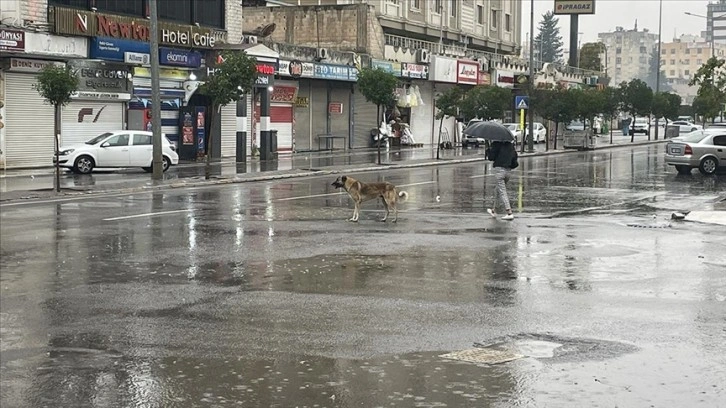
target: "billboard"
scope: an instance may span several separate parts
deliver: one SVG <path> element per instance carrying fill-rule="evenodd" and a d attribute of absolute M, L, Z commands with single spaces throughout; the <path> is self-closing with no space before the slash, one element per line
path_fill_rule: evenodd
<path fill-rule="evenodd" d="M 568 15 L 591 14 L 595 14 L 595 0 L 554 0 L 554 14 L 559 15 Z"/>

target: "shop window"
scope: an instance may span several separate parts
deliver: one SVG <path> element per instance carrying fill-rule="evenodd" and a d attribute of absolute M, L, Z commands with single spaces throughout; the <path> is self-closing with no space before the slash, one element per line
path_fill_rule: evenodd
<path fill-rule="evenodd" d="M 86 9 L 90 9 L 90 0 L 49 0 L 49 5 L 54 6 L 62 6 L 76 8 Z"/>
<path fill-rule="evenodd" d="M 99 12 L 105 12 L 113 14 L 124 14 L 138 16 L 145 16 L 144 0 L 94 0 L 95 6 Z"/>
<path fill-rule="evenodd" d="M 224 0 L 194 0 L 194 22 L 204 26 L 224 28 Z"/>

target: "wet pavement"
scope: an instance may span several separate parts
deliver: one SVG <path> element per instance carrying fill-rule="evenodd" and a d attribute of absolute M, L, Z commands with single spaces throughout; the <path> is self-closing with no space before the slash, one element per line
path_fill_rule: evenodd
<path fill-rule="evenodd" d="M 723 407 L 726 399 L 726 228 L 670 219 L 672 211 L 719 209 L 726 194 L 726 177 L 680 176 L 662 162 L 662 145 L 657 145 L 523 159 L 508 188 L 517 216 L 513 223 L 491 218 L 483 211 L 495 185 L 489 166 L 479 163 L 353 174 L 364 181 L 391 180 L 409 193 L 397 224 L 377 222 L 383 211 L 375 201 L 364 204 L 359 224 L 344 221 L 353 213 L 350 198 L 333 189 L 329 177 L 0 204 L 0 406 L 145 407 L 240 406 L 279 407 L 513 407 Z M 477 346 L 523 356 L 512 361 L 493 365 L 452 360 L 441 355 Z"/>

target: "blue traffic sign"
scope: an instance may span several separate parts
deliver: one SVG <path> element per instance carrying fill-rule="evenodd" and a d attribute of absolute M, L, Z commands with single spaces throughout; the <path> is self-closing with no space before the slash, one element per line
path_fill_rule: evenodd
<path fill-rule="evenodd" d="M 516 96 L 515 99 L 515 109 L 528 109 L 528 96 Z"/>

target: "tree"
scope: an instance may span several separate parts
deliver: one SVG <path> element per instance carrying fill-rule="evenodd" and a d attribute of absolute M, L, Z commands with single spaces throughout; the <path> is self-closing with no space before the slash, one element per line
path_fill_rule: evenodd
<path fill-rule="evenodd" d="M 661 58 L 658 54 L 658 50 L 656 47 L 651 53 L 650 57 L 649 68 L 646 80 L 647 85 L 652 89 L 655 90 L 658 77 L 657 75 L 659 66 L 659 63 Z M 672 87 L 668 84 L 664 68 L 663 70 L 661 65 L 660 76 L 660 81 L 659 91 L 668 92 L 672 90 Z"/>
<path fill-rule="evenodd" d="M 532 104 L 537 114 L 545 119 L 555 123 L 554 140 L 554 149 L 557 149 L 557 136 L 559 132 L 560 124 L 571 122 L 576 116 L 577 102 L 574 97 L 574 93 L 568 88 L 559 86 L 555 89 L 551 85 L 533 89 Z"/>
<path fill-rule="evenodd" d="M 604 70 L 600 55 L 604 52 L 604 44 L 597 42 L 599 43 L 587 43 L 582 46 L 580 50 L 579 61 L 579 67 L 585 70 L 600 72 Z"/>
<path fill-rule="evenodd" d="M 201 93 L 207 95 L 211 99 L 210 126 L 210 135 L 221 125 L 220 114 L 221 107 L 234 101 L 238 101 L 251 91 L 257 77 L 256 59 L 241 51 L 223 51 L 214 72 L 200 88 Z M 206 160 L 205 178 L 210 179 L 211 167 L 210 161 L 213 143 L 213 138 L 209 136 L 207 149 Z"/>
<path fill-rule="evenodd" d="M 678 116 L 679 108 L 682 100 L 680 96 L 676 94 L 665 92 L 656 92 L 653 97 L 652 108 L 652 114 L 658 118 L 666 118 L 666 127 L 669 120 L 675 120 Z"/>
<path fill-rule="evenodd" d="M 563 55 L 563 45 L 562 36 L 560 35 L 559 20 L 552 11 L 549 11 L 543 15 L 543 19 L 539 24 L 539 31 L 535 39 L 535 46 L 539 45 L 541 50 L 540 61 L 549 63 L 556 62 L 561 62 Z"/>
<path fill-rule="evenodd" d="M 579 89 L 575 89 L 571 91 L 573 93 L 577 108 L 576 109 L 577 114 L 584 124 L 589 122 L 591 124 L 590 131 L 592 130 L 595 117 L 604 111 L 607 101 L 605 92 L 594 88 L 588 88 L 583 90 Z"/>
<path fill-rule="evenodd" d="M 609 127 L 611 139 L 610 141 L 612 145 L 612 140 L 613 130 L 612 121 L 616 116 L 620 108 L 620 102 L 621 98 L 619 92 L 621 91 L 617 88 L 607 87 L 603 89 L 604 95 L 604 103 L 602 112 L 604 116 L 609 122 Z"/>
<path fill-rule="evenodd" d="M 460 113 L 466 119 L 472 119 L 476 118 L 486 120 L 501 119 L 512 104 L 512 98 L 511 91 L 497 86 L 477 86 L 467 91 L 460 103 Z"/>
<path fill-rule="evenodd" d="M 721 111 L 723 105 L 726 104 L 726 60 L 720 60 L 715 57 L 711 57 L 704 65 L 700 67 L 689 84 L 690 86 L 698 85 L 697 98 L 698 103 L 694 100 L 693 107 L 697 114 L 704 116 L 704 122 L 708 119 L 713 120 Z"/>
<path fill-rule="evenodd" d="M 79 80 L 75 71 L 71 68 L 67 66 L 61 66 L 53 64 L 49 64 L 44 67 L 38 76 L 36 84 L 33 85 L 34 89 L 49 103 L 53 106 L 55 111 L 54 122 L 55 173 L 55 191 L 60 192 L 59 141 L 61 130 L 61 107 L 67 105 L 71 100 L 71 95 L 77 91 L 79 84 Z M 29 121 L 33 118 L 25 118 Z"/>
<path fill-rule="evenodd" d="M 649 116 L 651 109 L 653 97 L 653 93 L 650 87 L 646 83 L 639 79 L 634 79 L 629 82 L 624 82 L 620 84 L 620 102 L 622 110 L 630 114 L 633 118 L 634 121 L 636 117 Z M 631 133 L 631 142 L 634 142 L 634 134 Z"/>
<path fill-rule="evenodd" d="M 378 110 L 377 121 L 380 119 L 381 113 L 385 113 L 385 108 L 394 103 L 395 99 L 395 90 L 398 84 L 398 79 L 392 74 L 379 69 L 363 68 L 358 74 L 358 79 L 357 83 L 361 93 L 365 97 L 367 101 L 376 105 Z M 381 164 L 380 145 L 382 144 L 378 142 L 378 164 Z"/>
<path fill-rule="evenodd" d="M 459 106 L 465 94 L 461 88 L 457 87 L 452 87 L 440 94 L 435 100 L 435 105 L 438 111 L 435 118 L 440 120 L 440 124 L 439 129 L 437 145 L 437 159 L 439 159 L 443 121 L 444 117 L 456 117 L 459 113 Z"/>

